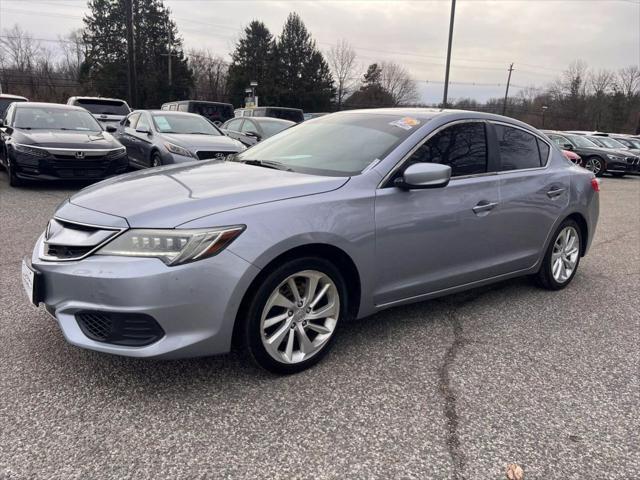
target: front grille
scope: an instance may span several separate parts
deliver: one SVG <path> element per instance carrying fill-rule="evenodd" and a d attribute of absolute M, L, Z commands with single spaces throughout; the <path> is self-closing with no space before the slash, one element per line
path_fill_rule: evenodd
<path fill-rule="evenodd" d="M 627 157 L 626 160 L 629 165 L 639 165 L 640 163 L 640 157 Z"/>
<path fill-rule="evenodd" d="M 154 318 L 146 314 L 92 311 L 82 311 L 75 315 L 78 324 L 83 333 L 89 338 L 95 341 L 117 345 L 138 347 L 148 345 L 157 341 L 164 336 L 165 332 Z"/>
<path fill-rule="evenodd" d="M 72 259 L 81 257 L 90 252 L 93 247 L 79 247 L 59 245 L 46 245 L 46 255 L 52 257 L 59 259 Z"/>
<path fill-rule="evenodd" d="M 64 220 L 53 218 L 49 223 L 45 232 L 45 238 L 41 257 L 43 260 L 58 261 L 81 259 L 99 247 L 119 232 L 119 229 L 97 227 L 78 224 Z"/>
<path fill-rule="evenodd" d="M 218 159 L 223 160 L 229 155 L 233 153 L 233 152 L 208 151 L 207 151 L 198 151 L 196 152 L 198 159 L 202 160 L 213 159 Z"/>

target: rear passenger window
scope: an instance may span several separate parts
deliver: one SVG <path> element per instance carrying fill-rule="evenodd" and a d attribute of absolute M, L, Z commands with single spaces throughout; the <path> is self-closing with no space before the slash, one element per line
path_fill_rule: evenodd
<path fill-rule="evenodd" d="M 540 154 L 538 149 L 537 140 L 535 136 L 523 130 L 502 125 L 494 124 L 499 145 L 500 156 L 501 160 L 501 170 L 513 170 L 541 167 Z"/>
<path fill-rule="evenodd" d="M 549 155 L 550 149 L 549 145 L 545 142 L 538 138 L 537 140 L 540 157 L 540 163 L 542 166 L 546 165 Z"/>
<path fill-rule="evenodd" d="M 452 171 L 452 177 L 485 173 L 487 169 L 487 152 L 485 128 L 484 122 L 469 122 L 455 125 L 442 130 L 426 142 L 410 157 L 408 165 L 419 162 L 427 162 L 438 163 L 451 166 Z"/>

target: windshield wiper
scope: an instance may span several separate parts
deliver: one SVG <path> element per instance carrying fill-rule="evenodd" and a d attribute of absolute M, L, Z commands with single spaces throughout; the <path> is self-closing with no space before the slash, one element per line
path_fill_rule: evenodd
<path fill-rule="evenodd" d="M 279 162 L 272 161 L 266 160 L 254 160 L 250 159 L 244 160 L 236 160 L 234 156 L 230 161 L 234 161 L 242 163 L 249 165 L 259 166 L 261 167 L 292 172 L 294 170 Z"/>

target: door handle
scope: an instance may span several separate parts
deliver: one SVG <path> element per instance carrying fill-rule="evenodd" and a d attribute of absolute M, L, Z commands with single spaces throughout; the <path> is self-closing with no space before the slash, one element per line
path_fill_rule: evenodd
<path fill-rule="evenodd" d="M 478 214 L 483 212 L 487 212 L 491 210 L 496 206 L 499 204 L 496 202 L 489 202 L 483 201 L 479 203 L 472 209 L 476 214 Z"/>
<path fill-rule="evenodd" d="M 563 188 L 553 188 L 547 192 L 547 196 L 550 198 L 554 198 L 559 196 L 566 190 Z"/>

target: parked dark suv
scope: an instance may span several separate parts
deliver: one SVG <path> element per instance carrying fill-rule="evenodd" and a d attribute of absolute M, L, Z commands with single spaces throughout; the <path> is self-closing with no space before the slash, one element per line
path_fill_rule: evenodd
<path fill-rule="evenodd" d="M 234 112 L 233 105 L 228 103 L 194 100 L 184 100 L 165 103 L 161 107 L 162 110 L 178 111 L 199 114 L 217 125 L 219 125 L 234 117 Z"/>
<path fill-rule="evenodd" d="M 546 136 L 562 149 L 571 150 L 578 154 L 583 160 L 584 167 L 591 171 L 597 176 L 601 176 L 605 173 L 610 173 L 615 176 L 623 176 L 628 173 L 636 173 L 639 168 L 640 159 L 626 151 L 614 150 L 600 147 L 587 138 L 586 136 L 561 132 L 545 131 Z"/>
<path fill-rule="evenodd" d="M 11 104 L 0 122 L 0 163 L 7 169 L 10 186 L 18 186 L 23 179 L 44 180 L 69 179 L 100 179 L 126 171 L 128 164 L 125 148 L 109 133 L 104 131 L 96 119 L 84 108 L 61 104 L 24 102 Z"/>

